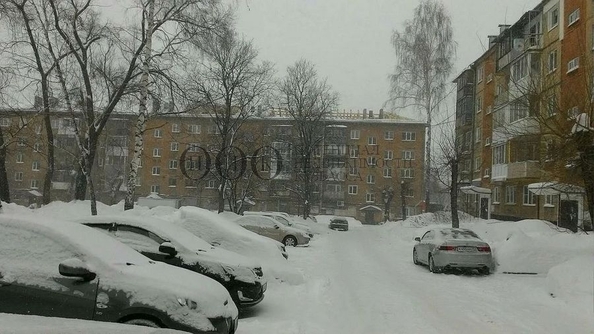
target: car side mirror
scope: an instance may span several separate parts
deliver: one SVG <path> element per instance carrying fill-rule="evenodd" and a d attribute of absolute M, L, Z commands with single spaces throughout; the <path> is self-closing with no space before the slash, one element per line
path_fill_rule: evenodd
<path fill-rule="evenodd" d="M 59 264 L 59 272 L 62 276 L 71 277 L 78 277 L 83 279 L 83 281 L 91 281 L 96 278 L 96 273 L 91 270 L 88 264 L 77 258 L 72 258 L 64 261 Z"/>
<path fill-rule="evenodd" d="M 421 240 L 421 238 L 419 237 L 415 237 L 414 240 L 420 242 Z"/>
<path fill-rule="evenodd" d="M 159 252 L 167 254 L 171 256 L 175 256 L 178 253 L 174 245 L 169 242 L 163 242 L 159 247 Z"/>
<path fill-rule="evenodd" d="M 280 228 L 276 223 L 274 226 L 275 229 L 279 229 Z"/>

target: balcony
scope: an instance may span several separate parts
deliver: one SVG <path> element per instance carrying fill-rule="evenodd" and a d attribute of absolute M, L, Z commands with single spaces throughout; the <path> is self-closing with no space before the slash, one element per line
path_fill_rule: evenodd
<path fill-rule="evenodd" d="M 494 102 L 495 108 L 508 102 L 509 100 L 509 93 L 507 92 L 502 92 L 495 96 Z"/>
<path fill-rule="evenodd" d="M 345 196 L 344 190 L 343 192 L 325 192 L 324 194 L 324 198 L 330 200 L 344 200 Z"/>
<path fill-rule="evenodd" d="M 507 177 L 508 179 L 531 178 L 539 178 L 541 170 L 538 161 L 525 161 L 521 162 L 510 163 L 508 166 Z"/>
<path fill-rule="evenodd" d="M 508 164 L 497 164 L 492 166 L 492 168 L 491 173 L 492 171 L 491 180 L 494 181 L 499 181 L 504 180 L 508 178 Z"/>

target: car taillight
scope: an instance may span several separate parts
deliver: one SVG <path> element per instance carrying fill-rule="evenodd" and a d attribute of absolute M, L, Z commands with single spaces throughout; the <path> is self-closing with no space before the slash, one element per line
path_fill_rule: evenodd
<path fill-rule="evenodd" d="M 491 252 L 491 250 L 489 246 L 480 246 L 476 248 L 479 250 L 477 251 L 482 252 Z"/>
<path fill-rule="evenodd" d="M 456 250 L 456 246 L 446 245 L 441 245 L 439 248 L 439 250 L 452 251 Z"/>

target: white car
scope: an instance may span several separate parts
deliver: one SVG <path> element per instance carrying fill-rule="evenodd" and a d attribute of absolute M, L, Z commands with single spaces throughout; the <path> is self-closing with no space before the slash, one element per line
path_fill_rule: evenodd
<path fill-rule="evenodd" d="M 310 239 L 309 235 L 304 231 L 281 224 L 271 217 L 256 215 L 247 215 L 237 219 L 236 222 L 243 227 L 253 232 L 280 242 L 287 246 L 307 245 L 309 243 Z"/>
<path fill-rule="evenodd" d="M 313 234 L 309 226 L 303 224 L 296 221 L 290 216 L 286 213 L 280 212 L 274 212 L 244 211 L 244 216 L 250 215 L 265 216 L 272 218 L 284 225 L 290 227 L 294 228 L 299 229 L 306 232 L 310 238 L 313 238 Z"/>

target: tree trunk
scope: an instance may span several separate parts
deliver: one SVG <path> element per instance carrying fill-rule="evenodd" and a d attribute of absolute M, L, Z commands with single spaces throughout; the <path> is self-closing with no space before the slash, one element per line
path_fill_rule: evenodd
<path fill-rule="evenodd" d="M 2 129 L 0 127 L 0 200 L 9 203 L 10 201 L 10 195 L 8 178 L 6 168 L 6 162 L 7 148 L 5 145 L 3 133 Z M 0 205 L 1 208 L 1 202 Z"/>
<path fill-rule="evenodd" d="M 592 230 L 594 226 L 594 146 L 586 147 L 584 151 L 581 155 L 582 173 L 582 178 L 584 182 L 586 196 L 587 205 L 590 215 L 589 227 L 584 221 L 584 230 Z"/>
<path fill-rule="evenodd" d="M 458 205 L 458 161 L 457 159 L 451 162 L 451 177 L 450 196 L 450 200 L 452 224 L 452 228 L 459 228 Z"/>
<path fill-rule="evenodd" d="M 86 162 L 86 158 L 82 155 L 77 166 L 77 172 L 75 176 L 75 180 L 74 199 L 77 200 L 85 200 L 86 196 L 87 188 L 87 179 L 85 175 L 84 166 Z"/>
<path fill-rule="evenodd" d="M 53 131 L 51 126 L 50 109 L 50 104 L 48 92 L 49 90 L 47 83 L 47 78 L 42 78 L 42 91 L 44 108 L 43 115 L 44 123 L 46 132 L 47 146 L 47 166 L 44 181 L 42 203 L 45 205 L 51 203 L 51 189 L 55 166 L 55 159 L 54 152 L 55 152 Z"/>
<path fill-rule="evenodd" d="M 426 155 L 424 185 L 425 183 L 425 212 L 429 212 L 430 208 L 430 188 L 431 166 L 431 120 L 432 122 L 430 108 L 428 108 L 427 113 L 427 122 Z"/>

